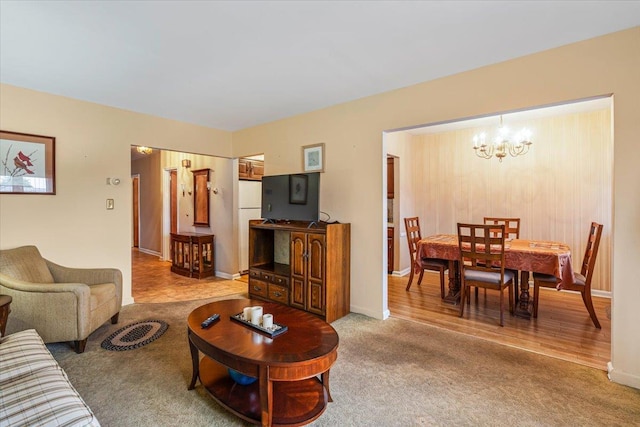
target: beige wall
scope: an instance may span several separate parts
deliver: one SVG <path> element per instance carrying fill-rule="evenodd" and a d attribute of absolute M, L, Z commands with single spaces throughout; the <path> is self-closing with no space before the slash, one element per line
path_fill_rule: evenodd
<path fill-rule="evenodd" d="M 0 88 L 0 129 L 52 136 L 56 137 L 56 195 L 0 195 L 0 248 L 8 248 L 29 244 L 37 245 L 44 257 L 61 264 L 77 267 L 116 267 L 123 271 L 125 305 L 131 303 L 131 218 L 132 206 L 130 174 L 131 170 L 130 145 L 142 145 L 167 149 L 229 157 L 231 153 L 231 133 L 98 105 L 2 84 Z M 118 177 L 122 182 L 119 186 L 106 185 L 106 177 Z M 115 210 L 105 210 L 106 198 L 114 198 Z"/>
<path fill-rule="evenodd" d="M 640 296 L 640 286 L 636 285 L 636 266 L 640 253 L 640 192 L 637 188 L 640 178 L 639 121 L 640 101 L 640 26 L 635 28 L 475 70 L 343 104 L 237 132 L 233 136 L 235 156 L 264 151 L 266 165 L 273 165 L 269 173 L 300 172 L 300 146 L 323 141 L 326 145 L 326 172 L 322 176 L 321 208 L 338 221 L 352 223 L 352 255 L 351 296 L 352 310 L 381 318 L 387 316 L 385 258 L 386 223 L 383 172 L 387 150 L 382 141 L 382 133 L 386 130 L 558 103 L 614 93 L 614 215 L 611 235 L 613 264 L 612 337 L 612 379 L 640 387 L 640 343 L 637 326 L 640 322 L 640 311 L 635 308 Z"/>
<path fill-rule="evenodd" d="M 326 144 L 326 171 L 322 177 L 321 208 L 335 220 L 352 223 L 351 286 L 352 310 L 382 318 L 388 314 L 386 299 L 386 217 L 384 171 L 386 151 L 382 138 L 383 131 L 398 128 L 561 102 L 614 93 L 614 212 L 612 234 L 613 285 L 612 318 L 612 379 L 640 388 L 640 340 L 638 336 L 640 290 L 636 276 L 640 236 L 640 152 L 638 144 L 640 100 L 640 27 L 459 74 L 233 133 L 233 147 L 230 133 L 124 111 L 5 85 L 0 86 L 0 129 L 56 136 L 57 196 L 0 195 L 0 249 L 36 243 L 46 257 L 63 264 L 78 266 L 112 266 L 122 269 L 125 283 L 125 303 L 131 303 L 131 227 L 130 145 L 134 144 L 230 158 L 264 152 L 267 175 L 302 171 L 301 146 L 321 142 Z M 118 177 L 124 181 L 120 186 L 105 186 L 105 177 Z M 105 210 L 105 198 L 115 198 L 116 210 Z"/>
<path fill-rule="evenodd" d="M 473 128 L 407 137 L 406 132 L 389 133 L 386 138 L 388 151 L 398 156 L 401 167 L 399 196 L 401 200 L 398 226 L 404 231 L 401 218 L 409 216 L 420 216 L 423 235 L 442 233 L 456 233 L 456 222 L 482 222 L 484 216 L 521 217 L 521 238 L 528 239 L 563 241 L 573 249 L 574 269 L 580 270 L 591 222 L 595 221 L 604 225 L 592 286 L 594 290 L 608 294 L 611 289 L 611 243 L 613 168 L 613 150 L 610 108 L 596 111 L 560 115 L 532 120 L 504 123 L 515 130 L 525 127 L 533 131 L 534 144 L 526 155 L 518 158 L 507 157 L 500 163 L 495 157 L 489 160 L 477 158 L 471 144 L 473 135 L 483 131 L 492 134 L 497 126 L 483 128 Z M 402 247 L 401 270 L 409 270 L 408 250 L 405 243 Z"/>

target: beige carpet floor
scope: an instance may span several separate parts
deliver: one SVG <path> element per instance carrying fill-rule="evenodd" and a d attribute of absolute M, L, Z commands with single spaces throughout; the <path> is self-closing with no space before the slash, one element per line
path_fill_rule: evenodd
<path fill-rule="evenodd" d="M 331 371 L 331 392 L 334 400 L 313 426 L 640 426 L 640 390 L 612 383 L 603 371 L 515 349 L 429 326 L 392 318 L 383 322 L 354 313 L 332 323 L 341 338 L 338 359 Z M 104 427 L 183 426 L 242 426 L 247 425 L 214 402 L 198 382 L 195 390 L 186 390 L 192 373 L 186 334 L 186 318 L 191 310 L 211 300 L 159 304 L 135 304 L 123 307 L 118 325 L 105 324 L 89 338 L 85 353 L 77 355 L 66 344 L 51 344 L 49 348 Z M 170 325 L 168 331 L 159 339 L 139 349 L 122 352 L 106 351 L 99 346 L 102 340 L 118 329 L 132 322 L 152 319 L 164 320 Z"/>

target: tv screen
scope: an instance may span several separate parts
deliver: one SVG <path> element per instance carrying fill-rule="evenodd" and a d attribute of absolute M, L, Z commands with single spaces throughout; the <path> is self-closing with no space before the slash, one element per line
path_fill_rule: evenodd
<path fill-rule="evenodd" d="M 312 221 L 317 222 L 319 218 L 319 195 L 320 173 L 306 173 L 286 175 L 262 176 L 262 194 L 261 215 L 263 219 L 278 220 Z"/>

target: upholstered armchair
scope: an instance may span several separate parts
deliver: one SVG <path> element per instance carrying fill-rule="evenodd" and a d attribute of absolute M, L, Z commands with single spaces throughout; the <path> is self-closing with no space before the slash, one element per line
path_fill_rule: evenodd
<path fill-rule="evenodd" d="M 12 249 L 0 250 L 0 294 L 10 295 L 13 299 L 7 327 L 7 333 L 28 329 L 35 329 L 46 343 L 73 341 L 76 353 L 82 353 L 89 335 L 109 319 L 113 324 L 117 323 L 122 300 L 122 275 L 120 270 L 111 268 L 82 269 L 70 268 L 58 265 L 43 258 L 35 246 L 25 246 Z"/>

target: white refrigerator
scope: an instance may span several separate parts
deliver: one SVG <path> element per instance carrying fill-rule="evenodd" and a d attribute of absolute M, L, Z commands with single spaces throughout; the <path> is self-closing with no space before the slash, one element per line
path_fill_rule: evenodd
<path fill-rule="evenodd" d="M 262 186 L 260 181 L 254 181 L 240 180 L 238 193 L 239 207 L 238 217 L 239 219 L 239 261 L 240 259 L 239 268 L 240 273 L 248 272 L 249 230 L 248 223 L 250 219 L 261 219 L 261 202 Z"/>

